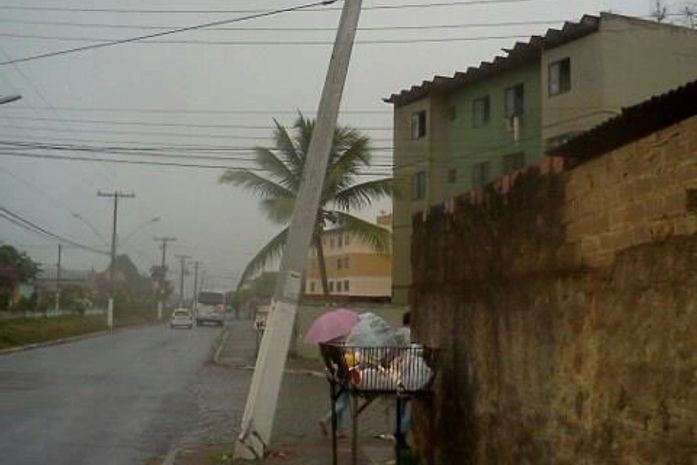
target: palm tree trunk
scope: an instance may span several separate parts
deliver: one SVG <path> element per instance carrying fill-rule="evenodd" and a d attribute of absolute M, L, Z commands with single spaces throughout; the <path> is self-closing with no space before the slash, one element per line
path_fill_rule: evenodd
<path fill-rule="evenodd" d="M 322 236 L 322 230 L 321 226 L 317 226 L 314 238 L 315 247 L 317 251 L 317 257 L 322 287 L 324 296 L 328 296 L 329 294 L 326 266 L 325 259 L 323 251 Z"/>

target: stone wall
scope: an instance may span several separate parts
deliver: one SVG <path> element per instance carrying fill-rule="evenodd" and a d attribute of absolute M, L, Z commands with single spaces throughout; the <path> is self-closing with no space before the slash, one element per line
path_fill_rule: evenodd
<path fill-rule="evenodd" d="M 697 189 L 697 117 L 562 173 L 525 172 L 493 189 L 463 197 L 414 218 L 414 238 L 412 247 L 414 332 L 420 341 L 441 348 L 441 370 L 435 386 L 434 405 L 417 404 L 415 430 L 418 447 L 437 464 L 638 464 L 693 465 L 697 459 L 697 336 L 697 215 L 688 199 L 690 189 Z"/>

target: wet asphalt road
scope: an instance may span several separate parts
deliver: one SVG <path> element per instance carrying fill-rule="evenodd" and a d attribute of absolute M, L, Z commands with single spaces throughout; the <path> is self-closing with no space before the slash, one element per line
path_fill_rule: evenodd
<path fill-rule="evenodd" d="M 192 330 L 170 330 L 166 325 L 136 329 L 68 344 L 28 351 L 0 357 L 0 463 L 15 465 L 50 463 L 54 465 L 138 465 L 148 458 L 165 453 L 183 440 L 207 437 L 209 432 L 221 430 L 220 423 L 236 423 L 243 407 L 249 381 L 247 373 L 224 371 L 207 363 L 220 328 L 203 327 Z"/>

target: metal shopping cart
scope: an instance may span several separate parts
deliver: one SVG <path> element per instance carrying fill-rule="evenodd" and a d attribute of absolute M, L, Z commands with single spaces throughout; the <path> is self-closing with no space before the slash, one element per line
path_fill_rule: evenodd
<path fill-rule="evenodd" d="M 345 391 L 350 395 L 352 409 L 352 464 L 357 465 L 358 416 L 379 396 L 390 396 L 396 399 L 396 418 L 395 449 L 397 465 L 400 465 L 401 452 L 405 444 L 404 433 L 401 429 L 402 418 L 407 400 L 411 398 L 420 398 L 430 400 L 432 393 L 432 384 L 436 374 L 438 350 L 417 344 L 397 347 L 354 346 L 326 343 L 320 345 L 330 387 L 330 397 L 332 412 L 332 437 L 333 465 L 338 465 L 337 442 L 337 418 L 334 404 Z M 363 399 L 362 406 L 359 400 Z"/>

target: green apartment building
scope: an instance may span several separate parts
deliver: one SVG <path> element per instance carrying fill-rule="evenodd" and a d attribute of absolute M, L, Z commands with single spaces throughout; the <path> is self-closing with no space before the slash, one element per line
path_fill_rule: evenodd
<path fill-rule="evenodd" d="M 604 13 L 599 16 L 584 16 L 578 23 L 566 23 L 561 30 L 549 29 L 544 36 L 533 36 L 526 42 L 516 43 L 506 54 L 450 77 L 439 76 L 391 96 L 384 101 L 394 105 L 394 173 L 404 192 L 394 200 L 393 253 L 393 300 L 400 304 L 407 303 L 411 279 L 410 256 L 412 215 L 426 208 L 489 183 L 504 174 L 541 161 L 545 151 L 619 113 L 622 108 L 639 102 L 697 78 L 697 31 L 682 27 L 611 14 Z"/>

